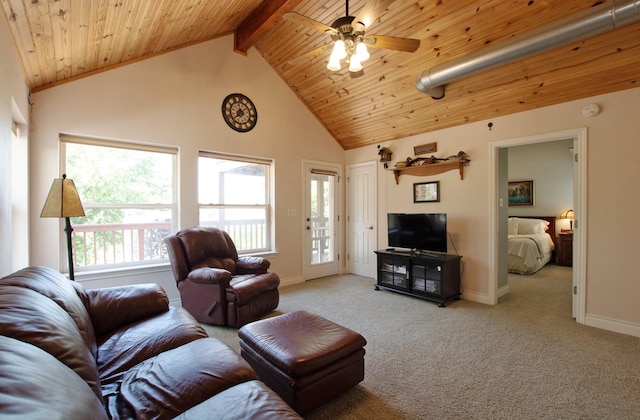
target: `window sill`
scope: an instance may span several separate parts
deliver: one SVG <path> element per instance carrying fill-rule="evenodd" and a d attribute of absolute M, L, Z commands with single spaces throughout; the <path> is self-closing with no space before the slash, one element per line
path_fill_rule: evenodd
<path fill-rule="evenodd" d="M 87 281 L 91 281 L 124 277 L 129 277 L 144 274 L 166 272 L 171 270 L 171 266 L 169 262 L 165 262 L 161 263 L 140 266 L 130 267 L 115 268 L 99 270 L 75 272 L 75 280 L 81 283 Z"/>
<path fill-rule="evenodd" d="M 239 258 L 240 257 L 264 257 L 262 258 L 277 257 L 279 252 L 275 251 L 264 251 L 266 252 L 262 252 L 250 253 L 242 254 L 238 253 Z"/>

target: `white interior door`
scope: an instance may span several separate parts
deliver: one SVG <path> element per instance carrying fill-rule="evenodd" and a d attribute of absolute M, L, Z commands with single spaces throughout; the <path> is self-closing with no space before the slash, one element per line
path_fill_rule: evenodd
<path fill-rule="evenodd" d="M 311 162 L 306 162 L 305 167 L 306 188 L 305 195 L 305 222 L 304 229 L 305 235 L 304 242 L 305 246 L 304 255 L 304 279 L 312 279 L 337 274 L 339 270 L 339 210 L 339 189 L 340 167 L 335 165 Z"/>
<path fill-rule="evenodd" d="M 376 260 L 374 252 L 376 248 L 377 228 L 376 195 L 376 162 L 371 162 L 347 167 L 347 272 L 355 274 L 375 278 Z"/>

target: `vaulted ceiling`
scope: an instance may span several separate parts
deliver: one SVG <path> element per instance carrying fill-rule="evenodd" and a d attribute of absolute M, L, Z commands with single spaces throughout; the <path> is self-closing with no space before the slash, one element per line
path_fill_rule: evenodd
<path fill-rule="evenodd" d="M 346 14 L 344 0 L 39 0 L 2 0 L 2 9 L 28 85 L 33 92 L 196 43 L 236 33 L 236 50 L 240 53 L 254 47 L 345 149 L 349 149 L 591 96 L 640 86 L 640 22 L 631 23 L 493 68 L 446 82 L 444 99 L 436 100 L 416 89 L 416 79 L 426 70 L 523 36 L 536 29 L 603 4 L 614 5 L 622 1 L 572 0 L 351 0 L 348 11 L 355 16 L 367 4 L 383 4 L 383 10 L 365 33 L 418 39 L 422 42 L 415 53 L 372 48 L 362 76 L 352 79 L 347 70 L 332 72 L 326 68 L 330 50 L 291 65 L 290 59 L 331 42 L 331 38 L 318 30 L 281 17 L 290 10 L 327 25 Z"/>

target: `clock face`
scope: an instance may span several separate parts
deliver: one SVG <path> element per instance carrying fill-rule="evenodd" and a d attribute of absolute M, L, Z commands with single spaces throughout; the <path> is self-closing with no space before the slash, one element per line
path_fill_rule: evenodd
<path fill-rule="evenodd" d="M 251 100 L 243 94 L 235 93 L 229 95 L 223 100 L 222 107 L 222 115 L 227 124 L 233 129 L 239 132 L 247 132 L 254 128 L 257 121 L 257 111 Z"/>

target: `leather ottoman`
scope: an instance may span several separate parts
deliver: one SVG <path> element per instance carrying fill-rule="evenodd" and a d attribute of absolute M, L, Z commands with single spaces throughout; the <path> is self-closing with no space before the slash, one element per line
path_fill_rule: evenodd
<path fill-rule="evenodd" d="M 297 311 L 261 320 L 245 325 L 238 330 L 242 357 L 252 366 L 262 381 L 275 391 L 295 410 L 300 414 L 304 414 L 353 387 L 364 379 L 364 359 L 366 340 L 358 333 L 319 316 L 305 311 Z"/>

